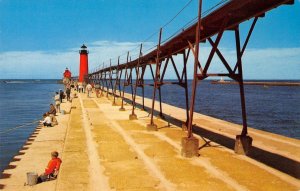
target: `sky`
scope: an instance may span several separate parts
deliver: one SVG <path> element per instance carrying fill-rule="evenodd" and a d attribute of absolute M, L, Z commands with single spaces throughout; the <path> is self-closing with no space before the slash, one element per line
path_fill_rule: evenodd
<path fill-rule="evenodd" d="M 65 68 L 69 67 L 74 75 L 78 75 L 79 63 L 79 55 L 78 51 L 83 43 L 87 45 L 89 52 L 89 68 L 91 72 L 104 64 L 108 66 L 111 60 L 112 65 L 117 64 L 117 59 L 120 54 L 121 63 L 126 61 L 126 54 L 129 50 L 133 60 L 138 52 L 138 47 L 142 42 L 144 52 L 153 47 L 157 44 L 159 27 L 163 27 L 163 41 L 197 16 L 198 0 L 69 0 L 0 0 L 0 79 L 60 79 Z M 289 79 L 300 80 L 300 0 L 295 0 L 295 4 L 291 6 L 284 5 L 267 12 L 265 17 L 258 20 L 243 58 L 244 79 Z M 225 32 L 219 47 L 228 62 L 235 63 L 235 42 L 233 38 L 234 32 Z M 205 59 L 211 48 L 208 43 L 200 44 L 200 59 L 202 63 Z M 207 10 L 222 0 L 203 0 L 203 11 Z M 217 57 L 214 57 L 211 70 L 220 72 L 224 70 Z M 244 40 L 252 20 L 241 24 L 241 36 Z M 188 68 L 188 77 L 192 79 L 193 61 L 190 57 Z M 166 78 L 175 78 L 174 72 L 167 70 Z M 172 19 L 186 4 L 187 6 L 176 18 Z M 178 63 L 183 58 L 174 58 Z"/>

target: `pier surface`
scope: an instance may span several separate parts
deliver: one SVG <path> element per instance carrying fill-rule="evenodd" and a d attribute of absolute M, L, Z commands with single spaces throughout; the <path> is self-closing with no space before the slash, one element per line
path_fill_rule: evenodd
<path fill-rule="evenodd" d="M 180 127 L 181 122 L 185 120 L 185 110 L 163 103 L 165 119 L 154 119 L 159 131 L 146 131 L 146 126 L 150 121 L 147 111 L 135 110 L 139 120 L 128 120 L 132 107 L 129 103 L 125 105 L 125 111 L 119 111 L 120 106 L 116 106 L 112 106 L 112 97 L 106 97 L 96 98 L 94 94 L 91 98 L 87 98 L 86 94 L 79 94 L 79 98 L 74 98 L 72 103 L 63 103 L 62 106 L 65 111 L 71 110 L 70 114 L 56 116 L 60 124 L 50 128 L 38 128 L 19 155 L 10 164 L 11 169 L 6 169 L 0 181 L 0 188 L 7 190 L 57 190 L 61 191 L 70 190 L 147 190 L 248 190 L 256 191 L 261 190 L 291 190 L 298 191 L 300 187 L 299 175 L 300 153 L 300 141 L 295 139 L 285 137 L 249 128 L 249 134 L 253 139 L 253 150 L 249 156 L 236 155 L 232 149 L 236 135 L 240 133 L 242 126 L 199 114 L 194 115 L 195 132 L 202 136 L 194 135 L 200 142 L 199 157 L 185 158 L 181 156 L 181 138 L 187 135 Z M 26 172 L 35 172 L 42 173 L 50 157 L 50 153 L 50 152 L 57 149 L 63 162 L 57 180 L 45 182 L 34 186 L 26 186 Z M 145 105 L 149 107 L 151 103 L 151 99 L 145 99 Z M 137 97 L 137 102 L 141 104 L 141 98 Z M 119 105 L 121 100 L 116 100 Z"/>

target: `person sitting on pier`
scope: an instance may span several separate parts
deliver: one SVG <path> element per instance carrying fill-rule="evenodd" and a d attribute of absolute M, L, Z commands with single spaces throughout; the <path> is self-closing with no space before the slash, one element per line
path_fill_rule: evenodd
<path fill-rule="evenodd" d="M 46 169 L 45 168 L 45 172 L 38 177 L 38 183 L 39 183 L 50 180 L 58 178 L 57 177 L 60 166 L 62 162 L 63 161 L 59 158 L 58 157 L 59 153 L 57 151 L 53 151 L 52 153 L 51 151 L 51 159 L 48 163 L 48 165 Z"/>
<path fill-rule="evenodd" d="M 56 109 L 53 104 L 50 104 L 50 109 L 48 113 L 51 119 L 52 125 L 53 126 L 58 125 L 58 122 L 55 116 L 56 114 Z"/>
<path fill-rule="evenodd" d="M 51 118 L 48 113 L 45 113 L 43 114 L 44 120 L 42 121 L 39 122 L 42 123 L 44 126 L 51 127 Z"/>
<path fill-rule="evenodd" d="M 55 117 L 56 113 L 56 109 L 53 104 L 50 104 L 50 108 L 48 113 L 51 115 L 54 115 Z"/>

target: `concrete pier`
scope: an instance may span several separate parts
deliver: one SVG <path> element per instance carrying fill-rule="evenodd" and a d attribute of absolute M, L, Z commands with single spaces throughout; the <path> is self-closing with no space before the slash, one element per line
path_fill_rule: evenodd
<path fill-rule="evenodd" d="M 72 103 L 62 103 L 66 111 L 72 107 L 70 114 L 57 116 L 60 125 L 49 128 L 41 128 L 36 131 L 36 136 L 27 147 L 23 155 L 15 156 L 21 160 L 10 163 L 16 168 L 4 170 L 4 175 L 0 182 L 1 188 L 5 190 L 57 190 L 61 191 L 70 190 L 101 190 L 105 191 L 114 190 L 172 190 L 205 190 L 251 190 L 256 191 L 275 190 L 292 190 L 296 191 L 300 189 L 299 173 L 300 155 L 300 141 L 250 128 L 248 133 L 253 139 L 253 148 L 248 156 L 239 155 L 234 153 L 235 138 L 240 132 L 242 126 L 199 114 L 194 114 L 195 132 L 199 134 L 193 136 L 199 140 L 199 157 L 187 158 L 181 156 L 181 140 L 187 133 L 180 128 L 185 116 L 185 110 L 165 104 L 163 105 L 165 120 L 155 118 L 154 122 L 158 131 L 147 131 L 146 127 L 150 121 L 148 113 L 139 109 L 134 110 L 138 120 L 128 120 L 132 108 L 131 104 L 125 104 L 125 111 L 119 111 L 120 107 L 112 106 L 113 97 L 108 96 L 87 98 L 87 94 L 79 94 L 78 98 L 74 98 Z M 46 182 L 33 186 L 24 186 L 26 179 L 26 172 L 34 171 L 41 173 L 46 166 L 52 150 L 58 150 L 63 162 L 57 180 Z M 145 99 L 145 106 L 150 107 L 151 99 Z M 141 103 L 141 97 L 136 97 L 137 104 Z M 120 105 L 119 98 L 115 104 Z"/>

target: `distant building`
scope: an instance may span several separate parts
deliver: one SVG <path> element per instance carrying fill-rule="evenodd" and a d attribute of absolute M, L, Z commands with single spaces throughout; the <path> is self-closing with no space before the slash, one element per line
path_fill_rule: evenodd
<path fill-rule="evenodd" d="M 70 79 L 72 74 L 69 70 L 70 69 L 66 68 L 64 73 L 63 74 L 64 78 L 66 78 Z"/>
<path fill-rule="evenodd" d="M 72 74 L 69 70 L 70 69 L 66 68 L 64 73 L 63 74 L 63 83 L 66 87 L 67 84 L 70 84 L 71 80 Z"/>

